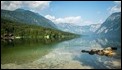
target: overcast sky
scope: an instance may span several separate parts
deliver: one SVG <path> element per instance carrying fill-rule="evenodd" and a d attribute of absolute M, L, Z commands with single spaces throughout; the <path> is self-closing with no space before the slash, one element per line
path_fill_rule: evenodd
<path fill-rule="evenodd" d="M 105 19 L 109 16 L 111 15 L 109 14 L 116 12 L 120 12 L 121 10 L 121 1 L 1 1 L 1 9 L 11 10 L 15 10 L 16 9 L 21 8 L 33 11 L 34 12 L 36 12 L 45 17 L 51 20 L 55 23 L 59 24 L 60 23 L 66 23 L 80 25 L 80 26 L 94 24 L 99 24 L 105 21 Z"/>

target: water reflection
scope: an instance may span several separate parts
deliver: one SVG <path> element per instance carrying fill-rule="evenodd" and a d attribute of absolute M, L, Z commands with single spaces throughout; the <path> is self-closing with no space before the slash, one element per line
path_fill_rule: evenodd
<path fill-rule="evenodd" d="M 90 48 L 93 49 L 101 49 L 109 47 L 115 47 L 118 49 L 115 51 L 113 51 L 117 54 L 114 56 L 110 57 L 98 55 L 92 55 L 85 53 L 87 54 L 83 53 L 82 53 L 74 57 L 73 59 L 78 61 L 82 63 L 80 64 L 88 65 L 94 67 L 96 69 L 104 69 L 109 68 L 111 69 L 116 68 L 114 69 L 118 68 L 121 68 L 121 43 L 119 39 L 115 39 L 114 37 L 114 39 L 110 38 L 98 38 L 94 39 L 96 38 L 92 39 L 88 39 L 90 40 L 88 42 L 87 39 L 89 38 L 85 38 L 85 41 L 87 41 L 87 43 L 88 43 Z M 83 49 L 87 50 L 91 50 L 88 48 L 84 48 L 80 50 L 85 50 Z"/>
<path fill-rule="evenodd" d="M 2 64 L 11 63 L 22 64 L 26 63 L 31 62 L 38 59 L 47 54 L 54 48 L 57 43 L 63 41 L 61 40 L 57 40 L 53 41 L 55 40 L 40 39 L 16 39 L 12 40 L 1 40 L 1 62 Z"/>
<path fill-rule="evenodd" d="M 61 41 L 57 42 L 59 41 L 57 40 L 53 42 L 46 40 L 19 40 L 13 41 L 14 45 L 15 46 L 11 47 L 3 43 L 1 49 L 2 54 L 1 55 L 2 68 L 29 68 L 46 69 L 44 68 L 48 69 L 63 68 L 68 69 L 66 68 L 89 69 L 106 69 L 121 68 L 121 43 L 119 39 L 102 38 L 98 38 L 80 37 L 82 38 L 77 38 L 69 40 Z M 90 55 L 86 53 L 82 53 L 81 50 L 101 49 L 103 49 L 107 47 L 117 47 L 117 50 L 114 52 L 118 53 L 116 55 L 111 57 L 96 55 Z"/>

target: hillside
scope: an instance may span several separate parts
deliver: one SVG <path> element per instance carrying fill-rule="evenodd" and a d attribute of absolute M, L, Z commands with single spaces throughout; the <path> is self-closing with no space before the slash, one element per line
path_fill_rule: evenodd
<path fill-rule="evenodd" d="M 1 17 L 5 19 L 10 19 L 8 20 L 16 21 L 22 23 L 30 24 L 37 25 L 48 28 L 56 29 L 56 25 L 51 21 L 45 18 L 37 13 L 32 12 L 32 11 L 21 9 L 17 9 L 13 11 L 5 10 L 1 10 Z"/>
<path fill-rule="evenodd" d="M 57 30 L 56 30 L 49 28 L 45 28 L 40 26 L 34 25 L 23 23 L 18 22 L 9 20 L 7 19 L 3 19 L 2 17 L 1 22 L 1 37 L 5 36 L 3 35 L 11 34 L 15 37 L 28 38 L 40 38 L 55 39 L 59 39 L 69 37 L 73 37 L 77 35 L 70 33 Z"/>
<path fill-rule="evenodd" d="M 118 12 L 114 13 L 108 17 L 104 23 L 99 27 L 101 28 L 98 28 L 98 31 L 97 29 L 95 33 L 99 36 L 101 36 L 114 37 L 112 36 L 117 37 L 121 37 L 121 12 Z"/>

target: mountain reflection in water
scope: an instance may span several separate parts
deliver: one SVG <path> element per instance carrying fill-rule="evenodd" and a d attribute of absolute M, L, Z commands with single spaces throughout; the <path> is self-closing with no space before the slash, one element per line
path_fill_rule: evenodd
<path fill-rule="evenodd" d="M 21 69 L 25 68 L 34 69 L 32 68 L 41 69 L 50 69 L 61 68 L 66 69 L 68 68 L 75 69 L 73 68 L 78 69 L 116 69 L 121 68 L 121 44 L 120 39 L 114 38 L 116 39 L 108 38 L 94 38 L 86 37 L 82 37 L 80 38 L 76 38 L 74 39 L 61 41 L 57 42 L 58 41 L 52 42 L 47 42 L 39 40 L 14 40 L 14 41 L 10 43 L 6 42 L 0 42 L 2 43 L 1 48 L 1 65 L 2 69 L 9 68 L 17 68 Z M 95 55 L 90 55 L 86 53 L 82 53 L 81 50 L 101 49 L 108 47 L 108 46 L 115 47 L 117 47 L 116 54 L 116 55 L 111 57 Z M 14 47 L 11 47 L 12 46 Z"/>

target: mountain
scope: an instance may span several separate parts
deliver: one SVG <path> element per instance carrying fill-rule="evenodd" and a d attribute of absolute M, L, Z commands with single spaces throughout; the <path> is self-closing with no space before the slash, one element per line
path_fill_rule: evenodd
<path fill-rule="evenodd" d="M 47 40 L 51 42 L 52 41 L 56 41 L 61 40 L 59 41 L 67 39 L 71 39 L 77 36 L 78 36 L 78 35 L 71 33 L 61 31 L 56 29 L 46 28 L 41 26 L 28 24 L 22 23 L 15 21 L 14 21 L 7 19 L 1 18 L 1 39 L 13 39 L 13 37 L 15 38 L 19 37 L 20 38 L 24 38 L 22 39 L 26 38 L 33 39 L 38 39 Z"/>
<path fill-rule="evenodd" d="M 62 30 L 63 31 L 71 32 L 72 33 L 86 35 L 90 35 L 94 34 L 95 31 L 99 28 L 101 24 L 93 24 L 85 26 L 79 26 L 68 23 L 60 23 L 58 24 L 57 25 L 58 29 Z"/>
<path fill-rule="evenodd" d="M 81 34 L 82 31 L 80 26 L 76 26 L 68 23 L 58 23 L 60 24 L 56 24 L 58 29 L 64 31 L 73 33 L 77 34 Z"/>
<path fill-rule="evenodd" d="M 13 11 L 5 10 L 1 10 L 1 17 L 7 19 L 14 21 L 20 22 L 24 23 L 37 25 L 45 27 L 50 28 L 56 29 L 56 25 L 51 21 L 45 18 L 37 13 L 32 12 L 32 11 L 21 9 L 17 9 Z"/>
<path fill-rule="evenodd" d="M 99 36 L 107 36 L 110 37 L 110 36 L 114 37 L 112 36 L 117 37 L 121 37 L 121 12 L 117 12 L 115 13 L 114 13 L 108 17 L 104 23 L 99 27 L 101 28 L 97 28 L 99 29 L 94 32 Z"/>

